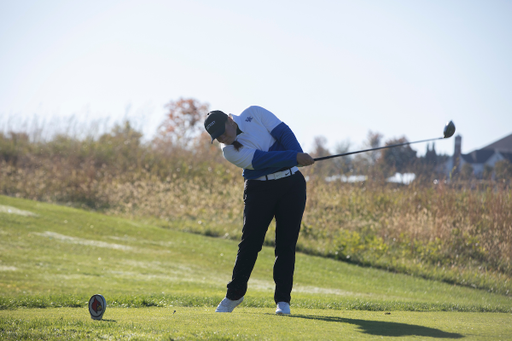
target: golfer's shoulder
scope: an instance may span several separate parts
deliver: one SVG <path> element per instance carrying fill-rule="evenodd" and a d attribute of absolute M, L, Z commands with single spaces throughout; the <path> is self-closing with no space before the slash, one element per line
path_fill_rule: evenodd
<path fill-rule="evenodd" d="M 248 147 L 242 143 L 242 147 L 238 149 L 237 151 L 233 145 L 225 145 L 222 149 L 223 155 L 224 155 L 226 159 L 240 157 L 241 155 L 254 154 L 254 148 Z"/>
<path fill-rule="evenodd" d="M 281 123 L 278 117 L 268 110 L 260 106 L 254 105 L 249 107 L 242 112 L 240 116 L 242 122 L 247 123 L 255 123 L 266 127 L 271 129 Z"/>
<path fill-rule="evenodd" d="M 237 151 L 232 145 L 227 145 L 222 148 L 224 158 L 228 161 L 242 168 L 250 168 L 251 166 L 255 150 L 254 149 L 243 146 Z"/>
<path fill-rule="evenodd" d="M 241 115 L 255 113 L 253 114 L 257 114 L 261 112 L 263 112 L 267 109 L 264 109 L 263 107 L 255 105 L 251 105 L 244 110 L 243 111 Z"/>
<path fill-rule="evenodd" d="M 255 105 L 251 105 L 242 112 L 240 116 L 244 118 L 245 119 L 250 117 L 258 119 L 258 120 L 268 115 L 273 115 L 270 111 L 260 106 Z"/>

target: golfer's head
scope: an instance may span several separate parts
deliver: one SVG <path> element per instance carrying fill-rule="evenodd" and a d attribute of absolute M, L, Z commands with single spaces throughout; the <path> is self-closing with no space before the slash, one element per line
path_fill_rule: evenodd
<path fill-rule="evenodd" d="M 211 143 L 220 136 L 224 134 L 226 126 L 226 123 L 228 119 L 228 115 L 223 112 L 218 110 L 213 111 L 209 112 L 204 122 L 205 130 L 210 134 L 211 138 Z"/>

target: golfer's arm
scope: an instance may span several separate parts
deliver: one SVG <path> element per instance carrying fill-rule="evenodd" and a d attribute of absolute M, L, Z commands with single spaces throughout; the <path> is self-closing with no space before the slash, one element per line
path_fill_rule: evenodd
<path fill-rule="evenodd" d="M 296 137 L 291 129 L 283 122 L 282 122 L 272 130 L 270 134 L 287 150 L 292 150 L 297 151 L 302 153 L 303 151 Z"/>
<path fill-rule="evenodd" d="M 259 170 L 269 168 L 277 168 L 292 167 L 298 165 L 298 161 L 297 158 L 298 152 L 293 150 L 279 151 L 270 151 L 266 152 L 244 146 L 238 151 L 234 150 L 234 148 L 224 148 L 224 157 L 233 164 L 241 168 L 251 170 Z"/>
<path fill-rule="evenodd" d="M 297 151 L 292 150 L 280 151 L 272 151 L 266 152 L 256 149 L 252 161 L 252 167 L 256 170 L 268 168 L 277 168 L 292 167 L 298 165 L 297 158 Z"/>

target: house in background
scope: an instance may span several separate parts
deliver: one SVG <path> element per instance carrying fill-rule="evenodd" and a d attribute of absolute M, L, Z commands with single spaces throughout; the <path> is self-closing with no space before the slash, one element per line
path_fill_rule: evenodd
<path fill-rule="evenodd" d="M 441 166 L 441 170 L 448 178 L 452 172 L 459 172 L 465 164 L 471 165 L 475 176 L 478 178 L 482 178 L 486 166 L 492 167 L 494 168 L 496 162 L 503 160 L 507 160 L 512 163 L 512 134 L 511 134 L 489 145 L 482 148 L 466 154 L 461 154 L 461 148 L 462 138 L 459 134 L 455 138 L 455 143 L 454 154 Z"/>

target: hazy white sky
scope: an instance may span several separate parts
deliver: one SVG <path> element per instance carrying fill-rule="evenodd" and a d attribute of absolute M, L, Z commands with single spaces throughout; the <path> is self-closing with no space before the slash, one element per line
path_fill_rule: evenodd
<path fill-rule="evenodd" d="M 354 150 L 359 148 L 370 130 L 382 133 L 385 139 L 404 136 L 413 141 L 442 136 L 443 125 L 452 118 L 462 136 L 462 150 L 464 154 L 512 133 L 512 1 L 432 0 L 426 1 L 356 0 L 273 1 L 190 0 L 98 1 L 0 0 L 0 120 L 37 116 L 48 120 L 73 115 L 83 121 L 107 118 L 117 122 L 126 116 L 140 123 L 146 134 L 152 134 L 164 117 L 166 103 L 181 97 L 191 97 L 210 104 L 210 108 L 237 114 L 249 105 L 258 104 L 272 111 L 292 128 L 306 151 L 311 149 L 314 136 L 325 135 L 330 146 L 349 140 Z M 436 142 L 436 151 L 452 154 L 454 138 Z M 412 147 L 424 155 L 426 144 L 417 144 Z"/>

